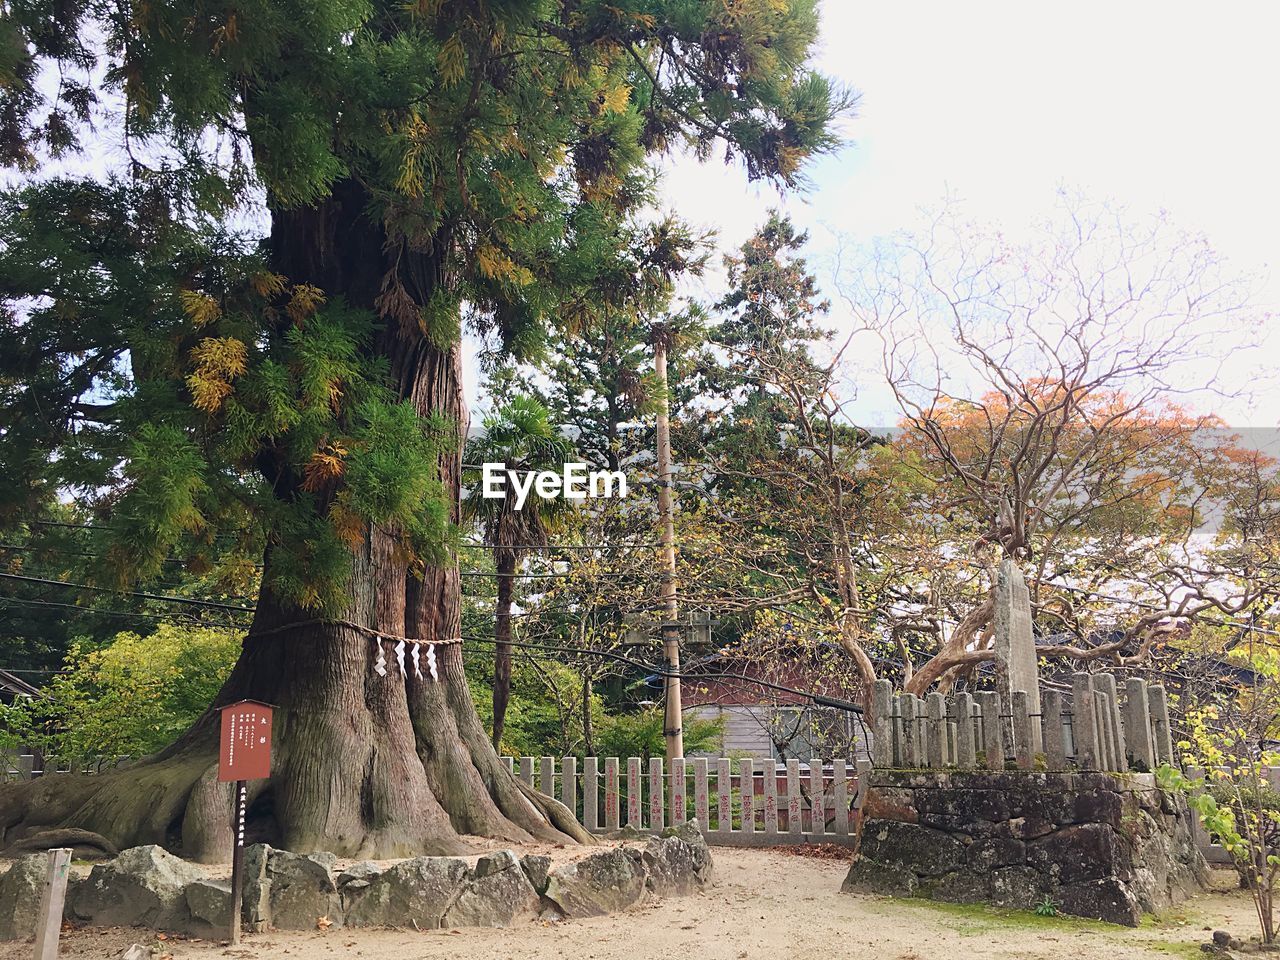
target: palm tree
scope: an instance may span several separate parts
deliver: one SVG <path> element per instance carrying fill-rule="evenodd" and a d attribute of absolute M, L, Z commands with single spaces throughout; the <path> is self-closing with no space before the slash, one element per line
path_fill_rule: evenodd
<path fill-rule="evenodd" d="M 573 444 L 561 434 L 545 406 L 532 397 L 516 395 L 483 420 L 484 434 L 468 442 L 466 456 L 469 492 L 463 501 L 463 518 L 480 526 L 485 544 L 492 549 L 497 575 L 492 739 L 496 749 L 500 744 L 510 693 L 512 657 L 512 634 L 511 613 L 517 569 L 528 551 L 548 544 L 548 537 L 568 507 L 566 499 L 545 499 L 532 490 L 519 510 L 516 506 L 516 495 L 509 480 L 504 499 L 482 497 L 480 491 L 480 465 L 500 462 L 512 475 L 541 470 L 558 470 L 575 455 Z"/>

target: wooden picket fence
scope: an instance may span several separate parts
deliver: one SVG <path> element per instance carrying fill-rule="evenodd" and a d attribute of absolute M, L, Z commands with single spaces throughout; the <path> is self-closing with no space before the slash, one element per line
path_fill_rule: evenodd
<path fill-rule="evenodd" d="M 0 751 L 0 782 L 16 780 L 28 780 L 48 775 L 75 773 L 82 774 L 96 774 L 125 764 L 130 761 L 131 757 L 93 757 L 75 760 L 6 751 Z"/>
<path fill-rule="evenodd" d="M 733 846 L 763 846 L 790 843 L 852 843 L 857 816 L 870 783 L 871 762 L 837 760 L 827 763 L 815 758 L 804 764 L 794 759 L 782 763 L 749 759 L 699 758 L 673 760 L 669 772 L 662 758 L 652 758 L 646 766 L 641 758 L 585 757 L 580 774 L 576 757 L 520 757 L 517 770 L 515 758 L 503 758 L 509 768 L 527 784 L 564 803 L 590 832 L 607 835 L 625 827 L 651 835 L 695 817 L 710 844 Z"/>
<path fill-rule="evenodd" d="M 873 757 L 876 768 L 1003 769 L 1010 760 L 1020 769 L 1127 771 L 1133 770 L 1154 771 L 1161 762 L 1175 762 L 1165 688 L 1132 677 L 1125 682 L 1123 699 L 1119 694 L 1114 674 L 1073 674 L 1071 699 L 1055 688 L 1040 691 L 1041 710 L 1033 713 L 1027 692 L 1015 691 L 1006 699 L 996 692 L 962 693 L 949 696 L 934 692 L 922 699 L 907 693 L 895 694 L 888 680 L 876 681 L 872 697 Z"/>

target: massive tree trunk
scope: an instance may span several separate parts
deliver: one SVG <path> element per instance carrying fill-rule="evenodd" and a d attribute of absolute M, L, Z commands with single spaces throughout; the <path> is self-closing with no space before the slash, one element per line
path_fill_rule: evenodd
<path fill-rule="evenodd" d="M 250 786 L 249 835 L 297 851 L 329 850 L 343 856 L 375 858 L 460 852 L 468 834 L 523 840 L 590 840 L 565 807 L 528 789 L 508 773 L 482 728 L 465 682 L 460 644 L 437 647 L 439 681 L 402 677 L 388 646 L 386 677 L 374 672 L 378 644 L 371 632 L 427 639 L 456 639 L 460 629 L 460 593 L 457 566 L 430 568 L 421 579 L 411 576 L 388 531 L 371 528 L 352 558 L 347 610 L 324 619 L 281 601 L 264 585 L 241 657 L 213 707 L 248 697 L 275 704 L 273 774 Z M 0 846 L 45 827 L 76 826 L 100 833 L 120 847 L 149 842 L 163 843 L 194 859 L 224 860 L 230 855 L 230 789 L 216 781 L 217 721 L 213 708 L 168 750 L 119 772 L 93 777 L 56 776 L 0 792 Z M 368 195 L 348 180 L 322 206 L 274 213 L 271 240 L 272 267 L 293 283 L 309 283 L 355 307 L 373 310 L 386 277 L 392 275 L 419 305 L 442 280 L 444 235 L 428 253 L 388 241 L 381 224 L 367 215 Z M 417 327 L 389 319 L 374 348 L 386 358 L 395 388 L 423 414 L 444 415 L 466 433 L 459 345 L 436 347 Z M 461 444 L 441 456 L 441 478 L 457 514 Z M 271 476 L 281 497 L 294 495 L 298 478 Z M 270 584 L 274 558 L 268 548 L 263 584 Z"/>

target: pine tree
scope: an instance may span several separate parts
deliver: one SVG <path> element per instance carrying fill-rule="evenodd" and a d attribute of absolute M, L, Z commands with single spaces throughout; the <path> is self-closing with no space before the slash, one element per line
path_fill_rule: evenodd
<path fill-rule="evenodd" d="M 512 649 L 512 614 L 516 576 L 520 562 L 532 549 L 549 543 L 549 534 L 570 503 L 562 498 L 545 499 L 531 488 L 523 502 L 519 504 L 512 476 L 545 470 L 557 470 L 574 458 L 573 446 L 550 419 L 547 409 L 534 398 L 519 395 L 513 396 L 484 421 L 484 434 L 467 444 L 469 491 L 463 502 L 463 516 L 479 526 L 485 543 L 492 550 L 496 574 L 495 639 L 492 740 L 496 750 L 500 746 L 511 687 Z M 501 464 L 506 474 L 505 497 L 485 498 L 482 489 L 484 464 Z"/>
<path fill-rule="evenodd" d="M 251 697 L 278 705 L 273 777 L 251 787 L 251 817 L 273 825 L 273 844 L 374 858 L 458 850 L 462 834 L 554 839 L 584 835 L 568 811 L 509 776 L 485 735 L 464 682 L 459 646 L 441 647 L 439 683 L 373 674 L 377 635 L 446 640 L 459 636 L 459 576 L 448 545 L 459 516 L 461 441 L 468 425 L 460 378 L 462 323 L 496 336 L 513 357 L 529 355 L 564 315 L 590 322 L 633 295 L 608 285 L 624 225 L 651 197 L 648 156 L 686 143 L 705 156 L 720 144 L 755 177 L 794 185 L 804 158 L 833 146 L 831 121 L 849 99 L 803 66 L 816 36 L 816 0 L 326 0 L 120 0 L 98 3 L 25 0 L 0 7 L 0 160 L 30 176 L 0 198 L 0 464 L 8 481 L 0 497 L 0 522 L 14 523 L 68 490 L 79 493 L 114 531 L 113 563 L 101 576 L 122 584 L 149 574 L 189 541 L 232 534 L 263 544 L 262 587 L 244 652 L 214 705 Z M 211 710 L 169 748 L 119 775 L 0 793 L 0 823 L 21 830 L 68 824 L 102 832 L 120 846 L 167 841 L 193 859 L 227 856 L 226 790 L 216 782 L 216 717 Z M 107 154 L 88 134 L 90 120 L 129 158 L 117 177 L 58 177 L 57 158 L 83 147 Z"/>

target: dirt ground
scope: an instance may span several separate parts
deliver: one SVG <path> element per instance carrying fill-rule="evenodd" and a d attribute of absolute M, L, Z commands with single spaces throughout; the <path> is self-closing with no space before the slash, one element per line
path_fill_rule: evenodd
<path fill-rule="evenodd" d="M 1198 946 L 1217 927 L 1246 938 L 1257 928 L 1250 899 L 1239 891 L 1208 893 L 1135 930 L 1064 918 L 1040 918 L 1027 911 L 1003 911 L 840 894 L 846 863 L 765 851 L 714 848 L 717 885 L 700 896 L 647 903 L 628 913 L 593 919 L 556 922 L 538 921 L 508 929 L 467 929 L 447 931 L 340 929 L 247 935 L 241 945 L 170 938 L 161 941 L 141 929 L 74 930 L 63 933 L 62 957 L 113 960 L 132 942 L 144 943 L 177 960 L 258 960 L 331 960 L 335 957 L 366 957 L 378 960 L 415 960 L 419 958 L 610 960 L 743 960 L 838 956 L 892 960 L 961 960 L 989 958 L 1072 960 L 1202 956 Z M 32 953 L 29 942 L 0 944 L 0 960 L 27 960 Z"/>

